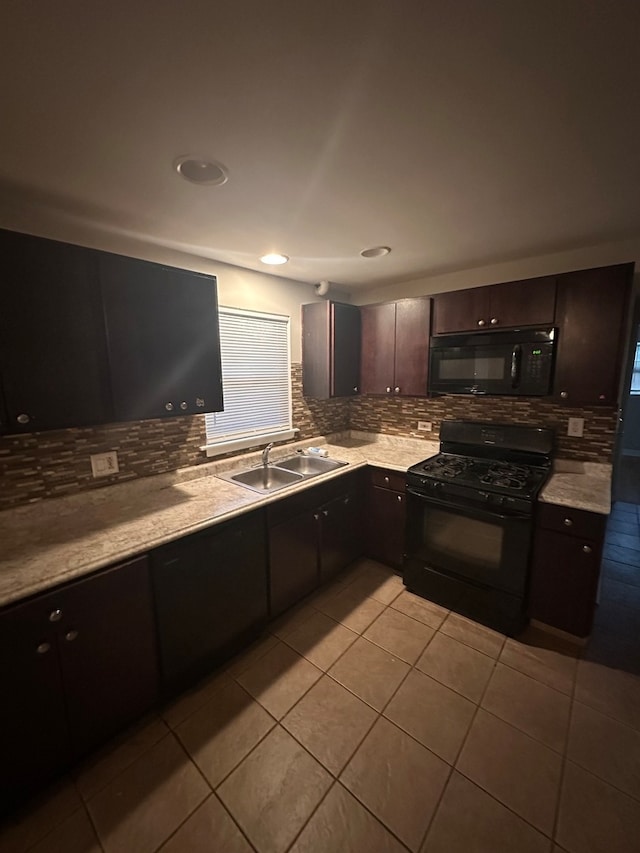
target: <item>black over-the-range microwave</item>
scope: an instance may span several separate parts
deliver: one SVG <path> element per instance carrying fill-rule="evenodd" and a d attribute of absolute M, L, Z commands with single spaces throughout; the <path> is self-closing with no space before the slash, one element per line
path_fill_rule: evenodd
<path fill-rule="evenodd" d="M 558 329 L 546 327 L 436 336 L 431 339 L 430 354 L 429 389 L 432 393 L 455 394 L 542 396 L 551 393 L 555 351 Z"/>

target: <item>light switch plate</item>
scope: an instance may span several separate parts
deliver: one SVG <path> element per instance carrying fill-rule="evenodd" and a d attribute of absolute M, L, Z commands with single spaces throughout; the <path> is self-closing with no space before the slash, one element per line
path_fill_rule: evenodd
<path fill-rule="evenodd" d="M 94 478 L 112 475 L 119 472 L 118 460 L 116 451 L 112 451 L 100 454 L 94 454 L 90 456 L 92 474 Z"/>
<path fill-rule="evenodd" d="M 568 418 L 568 426 L 567 435 L 575 437 L 582 437 L 584 428 L 584 418 Z"/>

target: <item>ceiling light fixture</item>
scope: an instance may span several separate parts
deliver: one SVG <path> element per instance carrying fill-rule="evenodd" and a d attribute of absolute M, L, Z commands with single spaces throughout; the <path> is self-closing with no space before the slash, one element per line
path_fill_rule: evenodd
<path fill-rule="evenodd" d="M 192 183 L 210 186 L 218 186 L 227 182 L 228 178 L 228 173 L 226 167 L 215 161 L 189 156 L 181 156 L 174 163 L 174 167 L 180 176 Z"/>
<path fill-rule="evenodd" d="M 289 257 L 285 255 L 277 253 L 270 253 L 263 255 L 260 259 L 260 261 L 268 265 L 281 265 L 286 263 L 289 261 Z"/>
<path fill-rule="evenodd" d="M 386 246 L 379 246 L 366 249 L 361 251 L 360 255 L 365 258 L 374 258 L 383 256 L 387 255 L 391 252 L 391 248 Z"/>

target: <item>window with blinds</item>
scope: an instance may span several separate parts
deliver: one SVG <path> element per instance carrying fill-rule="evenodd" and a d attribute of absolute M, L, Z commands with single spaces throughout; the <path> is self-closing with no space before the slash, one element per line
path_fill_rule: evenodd
<path fill-rule="evenodd" d="M 640 343 L 637 342 L 635 352 L 631 379 L 630 392 L 631 395 L 640 395 Z"/>
<path fill-rule="evenodd" d="M 293 438 L 291 409 L 290 342 L 289 317 L 254 312 L 220 306 L 219 313 L 221 357 L 223 385 L 224 411 L 205 415 L 207 446 L 224 445 L 224 450 L 250 446 L 275 439 Z"/>

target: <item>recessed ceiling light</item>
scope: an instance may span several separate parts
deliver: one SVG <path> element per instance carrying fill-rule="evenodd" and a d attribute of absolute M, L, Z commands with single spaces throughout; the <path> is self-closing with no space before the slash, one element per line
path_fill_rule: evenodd
<path fill-rule="evenodd" d="M 365 258 L 371 258 L 380 257 L 388 254 L 391 252 L 391 248 L 386 246 L 379 246 L 366 249 L 361 251 L 360 255 Z"/>
<path fill-rule="evenodd" d="M 219 163 L 214 161 L 190 156 L 184 156 L 177 159 L 174 164 L 176 171 L 187 181 L 201 185 L 216 186 L 226 183 L 228 179 L 228 173 L 226 167 Z"/>
<path fill-rule="evenodd" d="M 264 263 L 268 265 L 281 265 L 287 263 L 289 259 L 289 257 L 285 255 L 277 253 L 267 253 L 259 259 Z"/>

